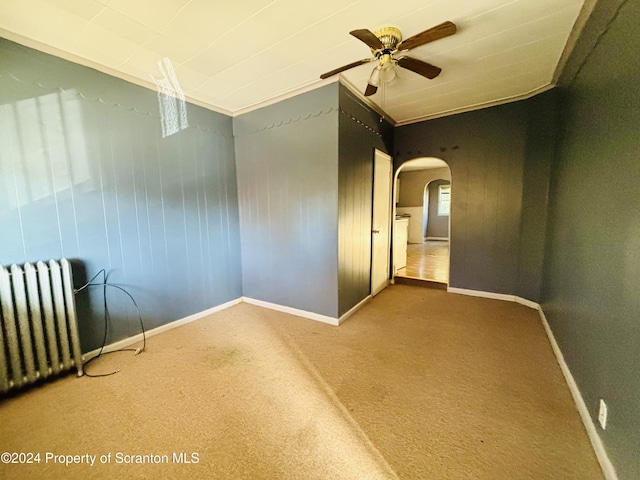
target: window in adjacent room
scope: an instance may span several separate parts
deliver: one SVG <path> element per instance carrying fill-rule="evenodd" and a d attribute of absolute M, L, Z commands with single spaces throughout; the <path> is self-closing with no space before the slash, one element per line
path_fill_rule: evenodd
<path fill-rule="evenodd" d="M 438 216 L 449 216 L 450 208 L 450 196 L 451 192 L 450 189 L 450 185 L 440 185 L 438 188 Z"/>

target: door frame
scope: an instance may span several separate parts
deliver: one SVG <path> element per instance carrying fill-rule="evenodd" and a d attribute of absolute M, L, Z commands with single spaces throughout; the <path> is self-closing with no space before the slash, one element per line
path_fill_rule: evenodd
<path fill-rule="evenodd" d="M 404 167 L 410 166 L 414 166 L 422 160 L 437 160 L 444 163 L 440 166 L 448 168 L 451 176 L 450 183 L 452 191 L 451 196 L 452 205 L 454 196 L 453 191 L 453 183 L 454 185 L 453 173 L 450 166 L 446 160 L 438 157 L 417 157 L 405 161 L 394 171 L 393 176 L 392 211 L 392 219 L 395 219 L 396 213 L 396 204 L 399 200 L 397 189 L 397 181 L 401 172 L 403 171 Z M 450 209 L 448 220 L 449 248 L 449 263 L 448 267 L 449 273 L 449 278 L 446 284 L 449 287 L 451 268 L 451 255 L 452 235 L 451 224 L 452 213 Z M 395 283 L 396 274 L 394 273 L 390 283 Z M 421 169 L 441 168 L 440 167 L 426 166 Z M 425 188 L 436 179 L 426 182 L 424 189 Z M 392 272 L 395 270 L 392 265 Z"/>
<path fill-rule="evenodd" d="M 391 277 L 390 273 L 391 265 L 391 246 L 392 224 L 391 220 L 394 209 L 392 205 L 393 193 L 392 183 L 393 179 L 393 161 L 391 156 L 384 152 L 375 148 L 373 156 L 373 178 L 372 201 L 371 245 L 370 289 L 372 298 L 389 285 Z M 376 218 L 375 211 L 375 207 L 381 201 L 387 203 L 387 211 L 384 217 L 386 224 L 385 257 L 378 258 L 375 252 L 374 243 L 377 239 L 379 229 L 375 223 Z M 382 199 L 378 198 L 376 194 L 376 166 L 378 161 L 385 161 L 388 165 L 388 198 Z M 382 273 L 382 264 L 383 260 L 385 265 L 384 270 L 386 274 L 385 282 L 376 283 L 381 276 L 374 276 L 374 271 Z"/>

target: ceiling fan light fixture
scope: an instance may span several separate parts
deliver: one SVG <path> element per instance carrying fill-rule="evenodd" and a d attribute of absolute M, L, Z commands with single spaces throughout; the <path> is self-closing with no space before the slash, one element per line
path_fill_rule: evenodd
<path fill-rule="evenodd" d="M 396 67 L 403 68 L 429 79 L 434 79 L 440 74 L 441 68 L 417 58 L 405 56 L 404 53 L 412 49 L 457 33 L 457 26 L 448 20 L 442 23 L 403 40 L 399 29 L 391 26 L 384 26 L 373 31 L 366 29 L 351 30 L 349 34 L 361 41 L 371 49 L 372 57 L 353 62 L 321 75 L 321 80 L 371 61 L 378 61 L 378 65 L 371 72 L 364 95 L 369 96 L 374 95 L 378 89 L 378 87 L 394 80 L 397 75 Z"/>
<path fill-rule="evenodd" d="M 382 66 L 378 66 L 373 69 L 368 82 L 368 84 L 377 87 L 380 85 Z"/>
<path fill-rule="evenodd" d="M 389 61 L 381 65 L 380 70 L 380 80 L 386 83 L 391 81 L 396 78 L 396 70 L 394 66 L 393 62 Z"/>

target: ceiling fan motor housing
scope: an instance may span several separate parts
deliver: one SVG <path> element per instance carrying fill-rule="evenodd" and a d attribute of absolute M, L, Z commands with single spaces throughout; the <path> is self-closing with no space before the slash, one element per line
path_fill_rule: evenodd
<path fill-rule="evenodd" d="M 384 46 L 384 50 L 389 50 L 389 52 L 396 50 L 397 45 L 401 42 L 402 38 L 402 34 L 398 28 L 389 26 L 385 26 L 377 29 L 373 31 L 374 35 L 381 41 Z"/>
<path fill-rule="evenodd" d="M 384 26 L 373 31 L 374 35 L 379 39 L 384 46 L 382 50 L 376 50 L 372 49 L 372 52 L 379 62 L 379 66 L 372 73 L 369 84 L 377 87 L 381 81 L 386 82 L 393 80 L 396 76 L 393 68 L 396 63 L 393 54 L 397 49 L 397 45 L 402 41 L 402 34 L 398 28 L 390 26 Z"/>
<path fill-rule="evenodd" d="M 396 77 L 395 66 L 404 68 L 429 79 L 435 78 L 440 74 L 441 69 L 422 60 L 407 56 L 404 52 L 456 33 L 457 29 L 456 25 L 448 20 L 440 24 L 410 37 L 403 41 L 401 32 L 397 27 L 385 26 L 378 28 L 373 31 L 366 29 L 358 29 L 350 31 L 349 34 L 366 44 L 371 50 L 374 58 L 364 59 L 351 63 L 321 75 L 320 79 L 325 79 L 349 69 L 359 66 L 377 59 L 378 64 L 371 73 L 364 95 L 369 96 L 375 94 L 381 82 L 389 82 Z"/>

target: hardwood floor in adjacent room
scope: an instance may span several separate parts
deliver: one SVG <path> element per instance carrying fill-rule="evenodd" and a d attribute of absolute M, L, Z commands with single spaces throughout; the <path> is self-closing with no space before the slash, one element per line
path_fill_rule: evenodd
<path fill-rule="evenodd" d="M 396 276 L 414 278 L 418 278 L 443 283 L 448 283 L 449 277 L 449 242 L 445 241 L 427 241 L 422 244 L 407 244 L 407 263 L 406 267 L 399 270 Z"/>

